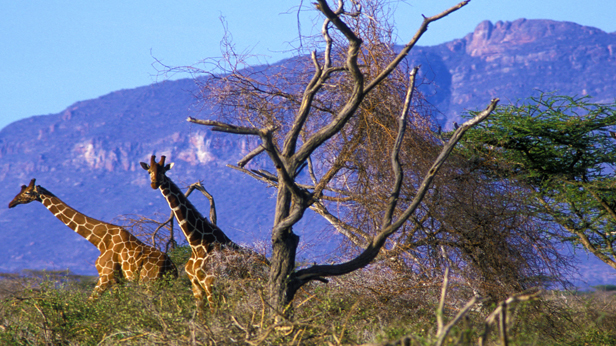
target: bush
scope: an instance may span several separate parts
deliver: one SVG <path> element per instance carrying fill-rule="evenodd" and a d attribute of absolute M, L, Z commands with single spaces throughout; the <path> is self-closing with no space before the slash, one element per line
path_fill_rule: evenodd
<path fill-rule="evenodd" d="M 0 280 L 0 288 L 9 287 L 13 290 L 0 301 L 0 344 L 5 345 L 99 345 L 145 345 L 158 344 L 181 345 L 204 344 L 296 344 L 309 345 L 377 343 L 384 344 L 405 338 L 415 345 L 432 345 L 435 340 L 436 310 L 440 293 L 440 283 L 426 284 L 396 278 L 374 266 L 333 280 L 326 284 L 316 282 L 308 284 L 298 293 L 292 317 L 285 319 L 271 313 L 265 298 L 265 281 L 254 277 L 221 276 L 215 283 L 215 312 L 206 311 L 202 317 L 197 315 L 189 281 L 184 279 L 164 281 L 150 285 L 126 283 L 115 286 L 93 303 L 87 300 L 95 278 L 47 279 L 21 277 Z M 606 292 L 575 294 L 568 292 L 551 292 L 543 295 L 541 300 L 509 306 L 509 334 L 510 345 L 536 344 L 567 345 L 599 344 L 614 345 L 616 330 L 616 295 Z M 474 344 L 483 330 L 485 318 L 495 306 L 477 307 L 452 330 L 444 344 Z M 450 321 L 466 302 L 469 292 L 452 279 L 444 311 L 445 321 Z M 498 344 L 498 330 L 494 329 L 488 339 L 488 344 Z"/>

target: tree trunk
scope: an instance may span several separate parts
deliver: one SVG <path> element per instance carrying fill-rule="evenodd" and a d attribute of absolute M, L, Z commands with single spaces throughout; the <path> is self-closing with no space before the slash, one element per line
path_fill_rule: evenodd
<path fill-rule="evenodd" d="M 295 261 L 296 253 L 300 237 L 293 233 L 292 227 L 278 229 L 278 225 L 290 214 L 291 204 L 292 199 L 291 194 L 287 188 L 281 187 L 278 192 L 274 225 L 274 230 L 272 233 L 272 253 L 269 282 L 270 305 L 283 314 L 291 301 L 292 301 L 295 291 L 289 293 L 289 279 L 295 268 Z"/>
<path fill-rule="evenodd" d="M 291 227 L 272 239 L 273 247 L 271 262 L 269 285 L 270 295 L 270 303 L 280 312 L 284 312 L 293 299 L 296 289 L 294 289 L 290 277 L 295 268 L 295 257 L 297 248 L 299 241 L 299 236 L 293 233 Z"/>

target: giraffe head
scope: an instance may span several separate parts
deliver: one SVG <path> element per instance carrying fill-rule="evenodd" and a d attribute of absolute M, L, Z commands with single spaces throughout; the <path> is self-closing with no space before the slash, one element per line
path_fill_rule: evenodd
<path fill-rule="evenodd" d="M 41 201 L 40 195 L 38 189 L 38 188 L 35 184 L 36 179 L 32 179 L 28 186 L 22 184 L 20 193 L 15 196 L 13 200 L 9 204 L 9 208 L 12 208 L 20 204 L 26 204 L 36 200 L 37 201 Z"/>
<path fill-rule="evenodd" d="M 151 187 L 154 189 L 158 189 L 162 183 L 166 178 L 165 173 L 172 168 L 174 164 L 172 163 L 165 165 L 166 156 L 161 156 L 160 162 L 157 163 L 155 160 L 156 156 L 152 154 L 149 166 L 146 162 L 140 162 L 141 167 L 149 172 L 151 181 Z"/>

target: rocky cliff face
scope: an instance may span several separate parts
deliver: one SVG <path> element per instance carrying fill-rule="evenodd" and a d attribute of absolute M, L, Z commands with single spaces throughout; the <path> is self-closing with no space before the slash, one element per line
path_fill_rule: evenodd
<path fill-rule="evenodd" d="M 502 103 L 514 103 L 539 92 L 553 92 L 573 96 L 592 96 L 594 102 L 611 102 L 616 95 L 616 34 L 604 32 L 595 28 L 581 26 L 573 23 L 544 20 L 530 20 L 520 19 L 513 22 L 498 22 L 494 24 L 488 21 L 480 23 L 473 32 L 460 39 L 432 47 L 423 47 L 416 51 L 412 58 L 421 64 L 427 79 L 433 82 L 426 90 L 441 113 L 440 123 L 459 121 L 459 113 L 485 107 L 491 98 L 498 97 Z"/>
<path fill-rule="evenodd" d="M 7 204 L 31 178 L 83 213 L 108 222 L 123 214 L 141 214 L 161 219 L 169 215 L 169 209 L 159 192 L 149 187 L 147 174 L 140 168 L 139 161 L 147 161 L 152 154 L 165 155 L 177 164 L 169 174 L 179 185 L 187 185 L 198 180 L 215 196 L 219 213 L 219 223 L 232 239 L 241 242 L 268 241 L 274 191 L 224 165 L 235 162 L 252 148 L 245 138 L 212 132 L 206 128 L 185 122 L 186 117 L 211 118 L 207 105 L 195 106 L 195 86 L 191 80 L 179 80 L 128 90 L 117 91 L 93 100 L 78 102 L 59 114 L 32 117 L 13 123 L 0 131 L 0 180 L 4 187 L 0 192 L 0 200 Z M 537 90 L 572 95 L 592 95 L 597 102 L 612 101 L 616 95 L 616 35 L 571 23 L 523 19 L 512 22 L 480 23 L 474 31 L 460 39 L 433 47 L 416 47 L 409 59 L 422 65 L 421 72 L 425 79 L 422 88 L 438 111 L 435 117 L 444 125 L 458 120 L 463 111 L 484 108 L 492 97 L 500 97 L 503 103 L 514 102 L 527 97 Z M 61 223 L 38 202 L 12 209 L 0 208 L 0 271 L 12 271 L 27 268 L 70 269 L 78 273 L 94 273 L 93 264 L 98 254 L 94 247 Z M 323 236 L 311 232 L 319 217 L 309 216 L 305 224 L 297 228 L 304 244 Z M 207 199 L 197 194 L 192 197 L 193 202 L 207 215 Z"/>

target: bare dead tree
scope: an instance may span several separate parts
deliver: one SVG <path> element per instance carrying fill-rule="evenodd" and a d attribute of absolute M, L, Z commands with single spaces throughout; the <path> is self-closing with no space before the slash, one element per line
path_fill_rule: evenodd
<path fill-rule="evenodd" d="M 399 155 L 412 104 L 416 69 L 412 69 L 404 103 L 398 101 L 403 107 L 395 135 L 398 139 L 391 151 L 391 165 L 394 178 L 387 201 L 379 209 L 379 223 L 374 225 L 373 235 L 366 240 L 364 250 L 351 260 L 333 265 L 318 265 L 296 270 L 295 261 L 299 238 L 293 231 L 293 227 L 310 207 L 319 208 L 324 200 L 344 199 L 344 172 L 361 141 L 355 130 L 359 125 L 358 113 L 368 114 L 370 109 L 366 102 L 379 102 L 369 98 L 378 88 L 392 88 L 391 80 L 400 69 L 405 58 L 431 23 L 444 17 L 466 5 L 467 0 L 437 15 L 425 18 L 418 31 L 406 45 L 396 52 L 379 35 L 379 22 L 374 17 L 379 7 L 370 2 L 352 1 L 349 10 L 345 10 L 345 1 L 339 1 L 337 9 L 332 10 L 325 0 L 319 0 L 315 6 L 325 18 L 322 30 L 323 53 L 311 53 L 312 77 L 302 73 L 306 66 L 300 58 L 297 70 L 265 74 L 258 68 L 241 70 L 232 68 L 225 75 L 213 76 L 204 82 L 203 97 L 215 98 L 220 108 L 222 118 L 228 117 L 236 123 L 188 118 L 192 123 L 210 126 L 212 130 L 259 137 L 261 144 L 234 167 L 277 187 L 276 209 L 272 234 L 272 253 L 269 286 L 271 305 L 282 311 L 289 305 L 298 289 L 308 282 L 315 280 L 326 282 L 326 277 L 346 274 L 368 265 L 380 252 L 388 238 L 406 224 L 420 205 L 437 173 L 464 132 L 487 117 L 499 102 L 495 98 L 479 115 L 460 126 L 442 148 L 412 197 L 406 195 L 402 208 L 400 194 L 404 174 L 400 166 Z M 244 168 L 252 158 L 265 152 L 275 168 L 275 173 L 263 170 L 251 171 Z M 305 167 L 311 166 L 310 157 L 316 155 L 326 159 L 318 161 L 322 164 L 317 173 L 310 167 L 313 184 L 302 184 L 300 174 Z M 399 93 L 389 93 L 394 100 Z M 379 124 L 363 124 L 368 128 Z M 364 43 L 371 49 L 364 49 Z"/>
<path fill-rule="evenodd" d="M 453 155 L 434 182 L 434 188 L 425 198 L 414 216 L 397 232 L 389 238 L 378 259 L 398 273 L 403 280 L 427 283 L 437 281 L 447 263 L 438 254 L 443 247 L 452 259 L 452 267 L 470 289 L 492 302 L 497 302 L 517 292 L 536 286 L 544 286 L 558 280 L 561 272 L 567 268 L 566 257 L 562 255 L 546 230 L 550 225 L 537 217 L 534 208 L 528 204 L 528 195 L 525 190 L 506 181 L 490 179 L 474 169 L 473 164 Z M 391 186 L 393 181 L 383 184 L 369 184 L 384 170 L 384 163 L 380 161 L 374 167 L 364 170 L 371 171 L 367 178 L 349 189 L 343 202 L 327 201 L 316 203 L 311 207 L 325 217 L 349 242 L 346 253 L 365 248 L 374 233 L 375 214 L 384 206 L 388 196 L 383 185 Z M 406 149 L 404 169 L 405 181 L 401 191 L 402 203 L 414 195 L 421 181 L 418 174 L 429 169 L 432 150 L 422 150 L 409 142 L 404 145 Z M 376 148 L 377 154 L 384 156 L 386 151 Z M 329 211 L 336 210 L 337 216 Z"/>
<path fill-rule="evenodd" d="M 434 180 L 435 188 L 425 198 L 415 214 L 397 233 L 389 237 L 378 258 L 389 261 L 395 268 L 421 277 L 423 282 L 437 280 L 442 272 L 443 264 L 441 256 L 434 256 L 442 246 L 457 260 L 456 275 L 463 275 L 472 289 L 496 302 L 519 290 L 538 285 L 549 277 L 556 277 L 564 261 L 545 230 L 543 222 L 533 217 L 524 195 L 517 186 L 501 181 L 491 181 L 475 171 L 473 165 L 462 158 L 450 157 L 441 174 Z M 322 145 L 321 150 L 315 150 L 306 162 L 312 186 L 318 185 L 318 177 L 337 169 L 333 183 L 329 184 L 321 199 L 309 207 L 329 221 L 335 230 L 344 235 L 352 244 L 345 253 L 363 250 L 375 235 L 387 209 L 391 186 L 395 183 L 389 162 L 398 127 L 397 116 L 402 110 L 402 92 L 406 87 L 406 80 L 401 80 L 406 68 L 404 59 L 395 70 L 362 100 L 354 115 L 338 135 Z M 398 196 L 399 205 L 393 212 L 397 217 L 411 201 L 442 146 L 439 135 L 430 130 L 437 128 L 426 115 L 427 110 L 421 102 L 421 94 L 415 92 L 407 123 L 407 134 L 404 138 L 399 155 L 405 179 Z M 386 69 L 390 58 L 395 60 L 395 49 L 375 33 L 388 30 L 379 26 L 383 22 L 373 13 L 384 6 L 371 4 L 378 9 L 364 7 L 370 20 L 352 27 L 365 37 L 360 53 L 361 71 L 367 79 Z M 345 104 L 339 98 L 316 95 L 318 110 L 326 110 L 328 114 L 335 114 L 330 104 Z M 334 77 L 336 91 L 345 96 L 353 95 L 353 83 Z M 326 121 L 316 121 L 303 132 L 305 139 L 324 125 Z M 263 181 L 276 181 L 275 177 L 252 171 Z M 276 125 L 280 131 L 291 126 L 279 120 Z M 345 55 L 340 53 L 336 61 L 345 61 Z M 311 184 L 298 185 L 304 189 Z"/>

